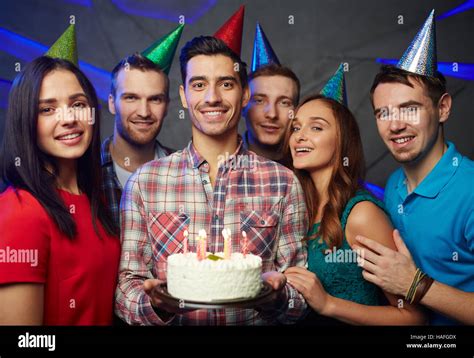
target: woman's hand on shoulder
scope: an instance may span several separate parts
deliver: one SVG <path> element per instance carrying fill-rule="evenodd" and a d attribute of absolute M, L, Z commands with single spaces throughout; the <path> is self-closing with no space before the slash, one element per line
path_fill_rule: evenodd
<path fill-rule="evenodd" d="M 291 267 L 284 272 L 284 273 L 287 278 L 288 283 L 301 293 L 310 307 L 318 313 L 321 314 L 326 315 L 330 305 L 330 299 L 331 297 L 325 290 L 317 276 L 317 275 L 303 267 Z"/>

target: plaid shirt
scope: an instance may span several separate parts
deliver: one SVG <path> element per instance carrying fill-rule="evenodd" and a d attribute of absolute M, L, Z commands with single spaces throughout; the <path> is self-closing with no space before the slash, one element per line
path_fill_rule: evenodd
<path fill-rule="evenodd" d="M 102 144 L 101 151 L 101 158 L 103 177 L 102 188 L 105 193 L 108 205 L 115 223 L 120 228 L 120 201 L 123 189 L 121 184 L 119 181 L 114 168 L 113 161 L 110 151 L 110 143 L 113 137 L 111 136 L 106 138 Z M 169 155 L 174 151 L 163 146 L 156 140 L 155 152 L 157 157 L 161 158 Z"/>
<path fill-rule="evenodd" d="M 244 150 L 241 139 L 236 153 L 221 161 L 213 189 L 209 175 L 209 164 L 198 154 L 191 141 L 186 148 L 167 157 L 144 165 L 127 182 L 121 202 L 122 236 L 122 253 L 119 271 L 119 282 L 116 293 L 116 314 L 131 325 L 256 325 L 294 322 L 304 314 L 306 304 L 302 296 L 289 284 L 284 288 L 273 312 L 260 313 L 252 309 L 197 310 L 174 316 L 169 322 L 163 322 L 152 308 L 149 297 L 144 292 L 142 286 L 145 279 L 155 278 L 166 280 L 167 255 L 182 252 L 183 231 L 187 229 L 189 233 L 189 250 L 196 251 L 194 239 L 200 229 L 205 229 L 208 234 L 208 252 L 222 252 L 224 243 L 221 232 L 224 227 L 232 229 L 232 251 L 240 251 L 240 231 L 246 230 L 250 252 L 263 258 L 263 272 L 274 270 L 281 272 L 291 266 L 303 266 L 306 262 L 306 251 L 302 241 L 308 226 L 307 214 L 301 187 L 294 174 L 288 168 Z"/>

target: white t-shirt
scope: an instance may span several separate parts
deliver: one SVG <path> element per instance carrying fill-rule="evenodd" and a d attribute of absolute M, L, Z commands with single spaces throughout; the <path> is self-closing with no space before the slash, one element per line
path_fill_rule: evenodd
<path fill-rule="evenodd" d="M 124 169 L 120 166 L 114 161 L 113 160 L 113 164 L 115 172 L 120 183 L 122 187 L 123 188 L 124 188 L 126 183 L 130 177 L 133 173 Z M 156 152 L 155 155 L 154 160 L 155 160 L 159 159 L 158 155 Z"/>
<path fill-rule="evenodd" d="M 114 170 L 121 185 L 123 189 L 124 188 L 126 183 L 131 175 L 134 173 L 129 171 L 128 171 L 119 166 L 114 160 L 113 162 Z"/>

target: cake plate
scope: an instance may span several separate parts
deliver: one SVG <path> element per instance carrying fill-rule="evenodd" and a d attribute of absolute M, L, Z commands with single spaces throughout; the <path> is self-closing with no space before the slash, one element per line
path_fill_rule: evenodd
<path fill-rule="evenodd" d="M 258 295 L 255 298 L 223 300 L 216 300 L 205 302 L 181 299 L 173 296 L 168 292 L 166 284 L 160 285 L 155 288 L 155 292 L 163 302 L 174 307 L 184 309 L 224 309 L 229 308 L 254 309 L 260 306 L 275 300 L 279 293 L 279 291 L 275 291 L 267 282 L 263 282 L 262 288 Z"/>

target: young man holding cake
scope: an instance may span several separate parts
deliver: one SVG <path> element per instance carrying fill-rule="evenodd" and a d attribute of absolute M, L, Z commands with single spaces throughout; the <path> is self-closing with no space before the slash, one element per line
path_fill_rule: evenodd
<path fill-rule="evenodd" d="M 158 161 L 151 162 L 140 168 L 130 179 L 125 188 L 121 206 L 123 250 L 119 272 L 119 283 L 116 294 L 116 313 L 127 322 L 136 325 L 259 325 L 294 322 L 305 312 L 306 304 L 302 296 L 292 287 L 288 285 L 282 271 L 291 266 L 305 265 L 306 257 L 302 242 L 307 224 L 307 214 L 300 185 L 293 173 L 280 165 L 249 152 L 242 147 L 242 139 L 238 136 L 237 127 L 242 107 L 249 101 L 246 67 L 239 58 L 243 17 L 243 7 L 212 37 L 198 37 L 185 44 L 180 56 L 183 85 L 179 90 L 183 106 L 188 109 L 192 124 L 193 139 L 186 148 Z M 278 294 L 276 299 L 267 305 L 248 309 L 235 308 L 186 311 L 177 306 L 163 302 L 155 287 L 166 281 L 167 260 L 169 256 L 188 251 L 195 255 L 196 266 L 229 265 L 231 260 L 247 260 L 240 267 L 263 270 L 262 277 Z M 237 33 L 239 38 L 229 39 L 228 33 Z M 239 31 L 228 27 L 238 25 Z"/>

